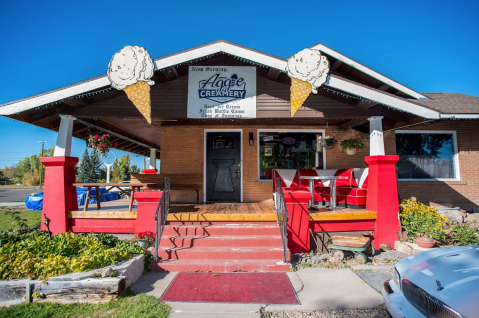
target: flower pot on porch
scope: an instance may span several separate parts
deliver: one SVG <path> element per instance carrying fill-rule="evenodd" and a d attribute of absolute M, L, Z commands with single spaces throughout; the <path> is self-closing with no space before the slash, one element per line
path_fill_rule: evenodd
<path fill-rule="evenodd" d="M 139 239 L 135 241 L 135 244 L 139 245 L 139 246 L 145 250 L 148 248 L 149 242 L 147 239 Z"/>
<path fill-rule="evenodd" d="M 421 237 L 418 237 L 414 238 L 415 243 L 420 247 L 427 248 L 431 248 L 435 245 L 436 241 L 432 239 Z"/>
<path fill-rule="evenodd" d="M 347 148 L 346 151 L 347 155 L 355 155 L 356 151 L 356 149 L 354 148 Z"/>

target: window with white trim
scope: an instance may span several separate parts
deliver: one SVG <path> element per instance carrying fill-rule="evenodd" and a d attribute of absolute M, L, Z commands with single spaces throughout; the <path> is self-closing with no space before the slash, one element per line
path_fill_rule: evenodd
<path fill-rule="evenodd" d="M 398 180 L 459 180 L 459 171 L 457 153 L 457 140 L 455 131 L 396 131 L 396 152 L 399 157 L 399 161 L 397 164 Z"/>
<path fill-rule="evenodd" d="M 272 174 L 274 169 L 311 169 L 315 167 L 322 169 L 324 168 L 324 156 L 322 148 L 317 148 L 317 136 L 323 134 L 323 131 L 301 130 L 284 130 L 280 131 L 270 130 L 260 130 L 259 128 L 258 133 L 259 144 L 258 151 L 258 179 L 261 181 L 268 181 L 272 180 Z"/>

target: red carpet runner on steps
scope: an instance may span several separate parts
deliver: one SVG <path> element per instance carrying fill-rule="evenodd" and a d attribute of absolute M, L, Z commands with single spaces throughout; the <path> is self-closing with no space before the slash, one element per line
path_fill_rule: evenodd
<path fill-rule="evenodd" d="M 277 272 L 265 273 L 202 273 L 180 272 L 166 291 L 160 301 L 202 302 L 243 303 L 284 304 L 299 304 L 298 300 L 290 282 L 286 274 Z"/>

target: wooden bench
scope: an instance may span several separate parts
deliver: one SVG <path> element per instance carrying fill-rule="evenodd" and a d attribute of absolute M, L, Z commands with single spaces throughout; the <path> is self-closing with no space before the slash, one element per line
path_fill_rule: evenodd
<path fill-rule="evenodd" d="M 170 178 L 170 190 L 192 190 L 196 191 L 196 202 L 199 202 L 199 193 L 203 186 L 203 174 L 187 173 L 183 174 L 132 174 L 130 183 L 153 183 L 156 185 L 149 185 L 142 189 L 163 190 L 165 185 L 165 179 L 166 177 Z"/>

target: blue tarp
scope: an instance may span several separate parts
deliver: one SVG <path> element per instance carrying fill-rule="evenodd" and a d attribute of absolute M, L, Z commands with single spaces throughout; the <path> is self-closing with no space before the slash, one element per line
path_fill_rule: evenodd
<path fill-rule="evenodd" d="M 35 195 L 29 196 L 25 199 L 25 204 L 29 210 L 42 210 L 43 204 L 43 192 Z M 77 200 L 78 206 L 84 205 L 85 203 L 88 188 L 77 188 Z M 110 201 L 119 199 L 117 193 L 109 192 L 109 193 L 102 195 L 100 199 L 100 202 Z M 96 196 L 96 189 L 92 187 L 91 196 Z M 96 203 L 96 199 L 90 199 L 88 204 L 92 204 Z M 104 188 L 100 188 L 100 194 L 107 190 Z"/>

